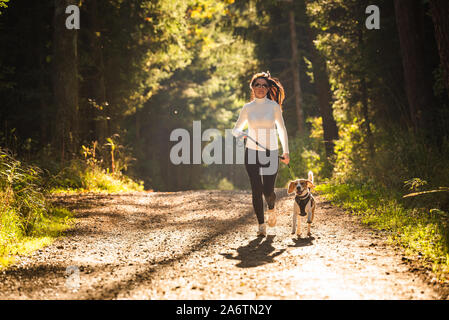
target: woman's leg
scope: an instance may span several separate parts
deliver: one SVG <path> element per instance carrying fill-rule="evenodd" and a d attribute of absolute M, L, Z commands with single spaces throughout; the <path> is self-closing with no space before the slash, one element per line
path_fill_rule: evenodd
<path fill-rule="evenodd" d="M 277 174 L 276 172 L 274 175 L 264 175 L 263 178 L 263 193 L 265 197 L 265 199 L 267 203 L 268 209 L 273 209 L 275 205 L 276 195 L 274 191 L 274 187 Z"/>
<path fill-rule="evenodd" d="M 252 190 L 252 202 L 255 213 L 259 224 L 264 224 L 263 200 L 263 195 L 262 197 L 263 191 L 262 178 L 259 172 L 260 165 L 259 167 L 257 159 L 256 158 L 256 163 L 252 164 L 253 163 L 248 163 L 248 147 L 245 152 L 245 167 L 249 177 Z M 254 150 L 249 152 L 255 152 Z"/>
<path fill-rule="evenodd" d="M 273 160 L 275 155 L 276 157 L 274 161 L 277 161 L 277 165 L 275 174 L 270 175 L 263 175 L 263 193 L 265 197 L 265 199 L 267 203 L 268 209 L 273 209 L 275 205 L 276 195 L 274 191 L 274 188 L 278 170 L 279 166 L 279 164 L 278 151 L 270 151 L 273 152 Z"/>

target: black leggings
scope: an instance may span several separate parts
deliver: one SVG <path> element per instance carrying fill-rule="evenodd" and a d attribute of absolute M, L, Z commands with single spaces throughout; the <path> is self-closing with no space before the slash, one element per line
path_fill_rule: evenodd
<path fill-rule="evenodd" d="M 252 203 L 259 225 L 264 223 L 263 199 L 262 195 L 263 193 L 269 209 L 274 208 L 276 197 L 274 190 L 274 187 L 277 175 L 279 165 L 278 150 L 257 151 L 252 149 L 245 148 L 245 167 L 250 180 L 252 191 Z M 275 163 L 271 165 L 274 166 L 275 170 L 274 174 L 261 174 L 260 169 L 262 167 L 268 167 L 270 163 L 262 164 L 259 162 L 261 154 L 266 158 L 262 158 L 262 163 L 266 162 L 267 157 L 272 160 L 276 159 L 277 164 Z M 249 157 L 247 153 L 252 153 L 254 156 Z M 253 161 L 248 161 L 249 159 Z"/>

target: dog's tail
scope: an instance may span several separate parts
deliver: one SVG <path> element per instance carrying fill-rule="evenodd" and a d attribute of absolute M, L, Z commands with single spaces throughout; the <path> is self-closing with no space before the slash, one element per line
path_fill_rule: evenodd
<path fill-rule="evenodd" d="M 308 173 L 308 180 L 309 180 L 313 183 L 314 183 L 313 178 L 313 173 L 314 172 L 310 171 Z"/>

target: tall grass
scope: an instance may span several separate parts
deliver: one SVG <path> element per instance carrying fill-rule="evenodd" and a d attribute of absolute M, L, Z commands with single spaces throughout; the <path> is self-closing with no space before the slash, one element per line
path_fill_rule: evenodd
<path fill-rule="evenodd" d="M 432 268 L 441 280 L 449 281 L 449 215 L 443 211 L 435 209 L 429 210 L 421 208 L 407 208 L 395 194 L 373 184 L 348 183 L 342 184 L 333 182 L 319 185 L 316 190 L 333 203 L 361 217 L 362 222 L 375 229 L 388 231 L 390 242 L 399 244 L 404 247 L 406 255 L 417 257 L 425 264 Z"/>
<path fill-rule="evenodd" d="M 103 192 L 112 193 L 119 192 L 140 191 L 144 190 L 143 181 L 136 182 L 120 172 L 112 173 L 96 164 L 88 164 L 84 161 L 79 159 L 73 159 L 67 167 L 63 168 L 60 172 L 51 178 L 50 186 L 50 192 L 60 193 L 61 192 L 65 193 L 76 192 Z"/>
<path fill-rule="evenodd" d="M 144 191 L 143 182 L 136 182 L 122 173 L 127 167 L 132 158 L 128 157 L 126 150 L 118 141 L 118 135 L 108 138 L 108 143 L 103 147 L 98 146 L 97 142 L 93 142 L 91 146 L 83 146 L 80 157 L 72 160 L 63 167 L 51 160 L 51 156 L 44 157 L 40 166 L 26 164 L 16 159 L 11 152 L 0 148 L 0 267 L 9 264 L 13 259 L 14 255 L 25 254 L 50 243 L 72 224 L 73 218 L 69 211 L 51 206 L 45 197 L 52 192 L 107 192 Z"/>
<path fill-rule="evenodd" d="M 127 169 L 131 161 L 136 160 L 129 156 L 129 150 L 119 143 L 119 136 L 115 135 L 107 140 L 108 142 L 103 146 L 99 145 L 97 141 L 92 142 L 89 146 L 82 146 L 81 157 L 71 160 L 69 164 L 62 168 L 54 163 L 52 171 L 58 172 L 50 177 L 50 184 L 51 192 L 82 192 L 86 191 L 93 192 L 117 192 L 140 191 L 144 190 L 143 182 L 134 180 L 122 173 Z"/>
<path fill-rule="evenodd" d="M 46 200 L 45 195 L 44 181 L 42 178 L 42 172 L 38 167 L 27 165 L 14 158 L 10 152 L 0 149 L 0 267 L 6 265 L 13 260 L 13 255 L 18 254 L 24 254 L 29 252 L 33 249 L 41 246 L 50 242 L 69 226 L 71 221 L 71 213 L 65 210 L 52 207 Z"/>

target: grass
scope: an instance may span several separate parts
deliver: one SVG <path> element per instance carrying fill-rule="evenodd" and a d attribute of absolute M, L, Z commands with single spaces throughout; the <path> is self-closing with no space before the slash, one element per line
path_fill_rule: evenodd
<path fill-rule="evenodd" d="M 13 262 L 16 255 L 24 255 L 29 254 L 35 250 L 51 243 L 65 230 L 70 227 L 73 220 L 72 215 L 68 210 L 52 207 L 45 197 L 46 192 L 42 171 L 39 167 L 28 165 L 16 159 L 12 153 L 0 149 L 0 268 L 3 268 Z"/>
<path fill-rule="evenodd" d="M 70 166 L 61 171 L 54 179 L 53 186 L 50 190 L 51 193 L 69 193 L 69 194 L 81 192 L 115 193 L 119 192 L 144 191 L 143 181 L 136 182 L 127 176 L 120 173 L 111 173 L 103 169 L 96 165 L 87 165 L 80 161 L 73 161 Z"/>
<path fill-rule="evenodd" d="M 5 211 L 0 213 L 2 217 L 0 235 L 0 269 L 4 268 L 15 261 L 15 256 L 20 255 L 27 255 L 37 250 L 54 242 L 62 233 L 73 225 L 75 221 L 71 212 L 65 209 L 57 208 L 50 208 L 47 214 L 43 215 L 41 219 L 35 223 L 32 230 L 28 235 L 24 234 L 18 226 L 17 222 L 11 215 L 15 214 L 10 211 L 8 216 Z"/>
<path fill-rule="evenodd" d="M 449 215 L 441 210 L 433 209 L 429 211 L 423 208 L 408 208 L 404 205 L 396 194 L 384 190 L 373 185 L 344 183 L 345 184 L 335 184 L 331 182 L 319 185 L 316 189 L 324 198 L 356 215 L 360 216 L 363 223 L 375 229 L 389 231 L 389 242 L 398 244 L 404 248 L 407 255 L 420 258 L 424 265 L 429 266 L 442 282 L 449 282 Z"/>
<path fill-rule="evenodd" d="M 26 164 L 19 160 L 8 150 L 0 150 L 0 268 L 3 268 L 14 262 L 15 256 L 20 255 L 27 255 L 38 249 L 50 244 L 75 222 L 72 213 L 64 209 L 52 207 L 45 197 L 50 193 L 68 193 L 91 192 L 111 193 L 135 191 L 144 191 L 143 182 L 136 182 L 124 175 L 118 170 L 114 173 L 110 173 L 95 162 L 77 159 L 72 160 L 69 165 L 61 170 L 55 175 L 49 174 L 48 169 L 46 177 L 41 167 Z"/>

